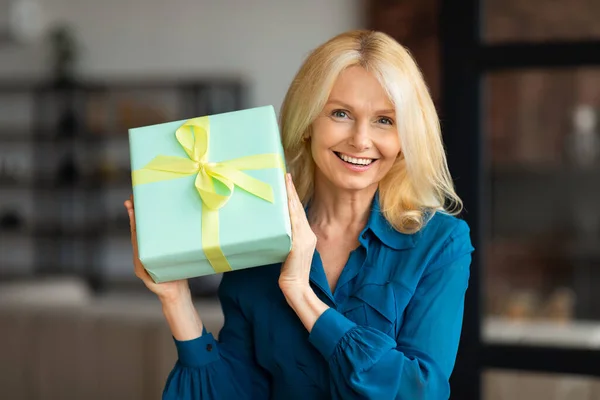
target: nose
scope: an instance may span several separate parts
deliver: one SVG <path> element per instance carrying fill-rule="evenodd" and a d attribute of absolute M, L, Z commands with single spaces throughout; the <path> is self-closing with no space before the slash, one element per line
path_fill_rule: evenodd
<path fill-rule="evenodd" d="M 354 125 L 354 129 L 348 143 L 358 151 L 364 151 L 370 149 L 372 145 L 370 134 L 370 127 L 368 123 L 362 122 Z"/>

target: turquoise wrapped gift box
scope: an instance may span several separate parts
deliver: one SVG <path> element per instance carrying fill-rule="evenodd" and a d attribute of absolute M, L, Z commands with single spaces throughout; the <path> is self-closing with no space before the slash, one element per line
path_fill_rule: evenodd
<path fill-rule="evenodd" d="M 134 201 L 136 218 L 139 258 L 154 281 L 158 283 L 283 262 L 291 250 L 291 229 L 285 184 L 285 162 L 275 112 L 272 105 L 250 109 L 131 129 L 129 135 Z"/>

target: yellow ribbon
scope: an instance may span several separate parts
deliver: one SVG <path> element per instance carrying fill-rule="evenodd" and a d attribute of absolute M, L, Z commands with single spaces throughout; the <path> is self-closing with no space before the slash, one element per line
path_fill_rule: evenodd
<path fill-rule="evenodd" d="M 280 155 L 272 153 L 248 156 L 221 162 L 208 162 L 208 155 L 210 130 L 208 117 L 201 117 L 188 120 L 176 131 L 176 137 L 189 158 L 174 156 L 158 155 L 141 169 L 132 172 L 132 182 L 133 186 L 196 175 L 195 186 L 204 205 L 202 209 L 202 248 L 206 256 L 216 273 L 231 271 L 232 269 L 220 246 L 219 235 L 219 220 L 218 210 L 224 206 L 231 197 L 236 186 L 256 196 L 272 203 L 274 199 L 273 191 L 270 185 L 248 175 L 241 171 L 274 168 L 279 168 L 285 171 L 285 165 Z M 219 194 L 215 189 L 213 179 L 223 184 L 226 194 Z"/>

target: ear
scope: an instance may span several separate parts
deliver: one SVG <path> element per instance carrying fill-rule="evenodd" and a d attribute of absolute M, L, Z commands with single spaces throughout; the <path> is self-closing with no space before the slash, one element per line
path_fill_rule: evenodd
<path fill-rule="evenodd" d="M 302 142 L 306 142 L 310 141 L 312 132 L 312 126 L 309 126 L 306 130 L 301 140 Z"/>

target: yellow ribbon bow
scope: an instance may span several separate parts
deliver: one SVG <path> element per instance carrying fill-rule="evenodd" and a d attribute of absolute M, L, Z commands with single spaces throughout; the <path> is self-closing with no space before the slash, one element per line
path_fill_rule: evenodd
<path fill-rule="evenodd" d="M 216 273 L 231 271 L 231 267 L 220 247 L 218 210 L 223 207 L 232 196 L 236 186 L 256 196 L 272 203 L 274 199 L 273 191 L 270 185 L 246 174 L 241 170 L 252 170 L 272 168 L 280 168 L 285 172 L 285 164 L 279 154 L 271 153 L 248 156 L 221 162 L 208 162 L 209 136 L 209 117 L 201 117 L 188 120 L 177 130 L 175 136 L 185 151 L 188 157 L 158 155 L 141 169 L 132 172 L 132 186 L 196 175 L 195 186 L 203 203 L 202 212 L 202 248 L 206 256 Z M 226 194 L 220 194 L 216 191 L 213 180 L 220 182 L 225 190 Z"/>

